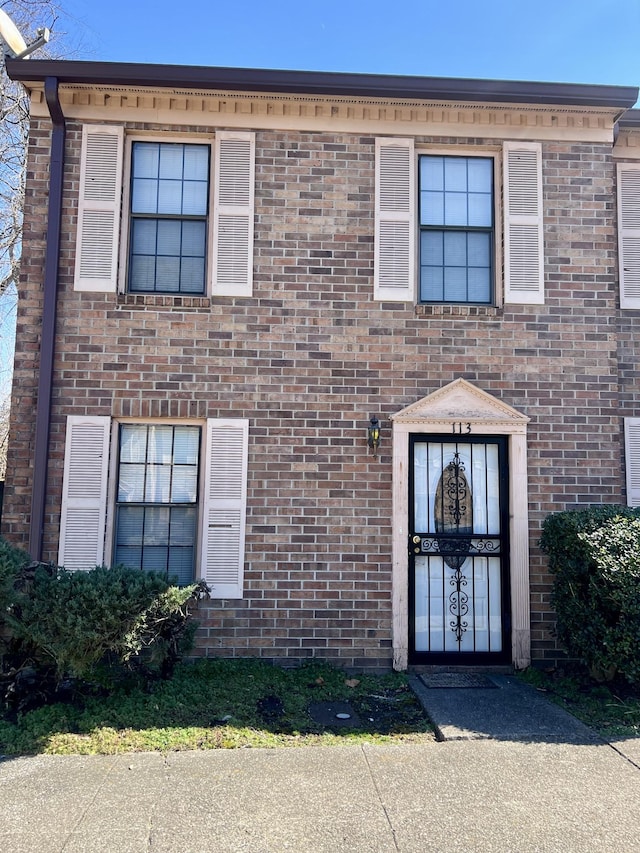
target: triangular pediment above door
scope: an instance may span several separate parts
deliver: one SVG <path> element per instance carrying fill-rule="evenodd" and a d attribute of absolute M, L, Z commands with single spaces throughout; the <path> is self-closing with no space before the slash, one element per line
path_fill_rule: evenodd
<path fill-rule="evenodd" d="M 463 378 L 459 378 L 403 409 L 391 417 L 394 424 L 450 425 L 459 422 L 472 425 L 476 428 L 482 426 L 505 427 L 505 433 L 517 432 L 525 428 L 530 419 L 509 405 L 475 386 Z"/>

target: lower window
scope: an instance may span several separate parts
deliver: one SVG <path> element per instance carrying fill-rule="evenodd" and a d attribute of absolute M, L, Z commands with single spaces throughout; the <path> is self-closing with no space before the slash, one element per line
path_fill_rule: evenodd
<path fill-rule="evenodd" d="M 241 599 L 243 595 L 249 423 L 245 418 L 208 418 L 200 423 L 145 422 L 115 422 L 108 416 L 69 415 L 67 419 L 60 527 L 59 564 L 71 570 L 88 570 L 97 565 L 123 564 L 141 570 L 160 572 L 183 585 L 199 579 L 206 580 L 215 599 Z M 110 495 L 115 499 L 113 507 L 108 506 Z"/>
<path fill-rule="evenodd" d="M 163 573 L 183 586 L 194 580 L 197 530 L 200 428 L 196 426 L 185 426 L 141 424 L 124 424 L 120 426 L 114 562 L 134 568 Z"/>

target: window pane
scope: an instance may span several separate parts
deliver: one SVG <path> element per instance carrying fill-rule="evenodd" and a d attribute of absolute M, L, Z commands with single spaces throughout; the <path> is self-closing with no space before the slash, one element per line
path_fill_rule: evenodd
<path fill-rule="evenodd" d="M 461 266 L 466 267 L 467 263 L 467 234 L 464 232 L 446 232 L 444 235 L 444 257 L 446 266 Z"/>
<path fill-rule="evenodd" d="M 426 231 L 421 233 L 421 262 L 423 265 L 440 266 L 444 263 L 443 232 L 437 231 Z"/>
<path fill-rule="evenodd" d="M 175 503 L 192 503 L 196 501 L 197 481 L 197 472 L 194 466 L 175 466 L 173 470 L 173 477 L 171 489 L 171 501 Z"/>
<path fill-rule="evenodd" d="M 160 220 L 158 223 L 158 254 L 162 255 L 177 256 L 180 254 L 181 242 L 181 222 L 178 220 Z"/>
<path fill-rule="evenodd" d="M 188 256 L 204 258 L 205 252 L 206 227 L 204 222 L 184 222 L 182 232 L 182 252 L 184 256 Z"/>
<path fill-rule="evenodd" d="M 170 507 L 146 507 L 145 513 L 143 545 L 168 545 L 169 541 L 169 531 Z"/>
<path fill-rule="evenodd" d="M 490 271 L 488 268 L 470 268 L 468 272 L 468 299 L 472 302 L 490 302 L 491 296 Z"/>
<path fill-rule="evenodd" d="M 442 191 L 444 188 L 444 157 L 424 156 L 420 158 L 420 185 L 422 190 L 437 190 Z"/>
<path fill-rule="evenodd" d="M 173 427 L 169 425 L 149 425 L 148 454 L 147 461 L 156 463 L 171 464 L 172 458 L 173 432 Z"/>
<path fill-rule="evenodd" d="M 467 159 L 456 157 L 444 157 L 445 165 L 445 189 L 449 192 L 467 192 Z"/>
<path fill-rule="evenodd" d="M 453 268 L 447 267 L 445 270 L 445 297 L 447 301 L 458 302 L 467 302 L 467 273 L 466 268 Z"/>
<path fill-rule="evenodd" d="M 181 546 L 192 545 L 195 540 L 196 528 L 196 512 L 195 508 L 179 507 L 181 508 L 172 508 L 171 513 L 170 538 L 170 545 Z"/>
<path fill-rule="evenodd" d="M 141 464 L 121 464 L 120 469 L 118 497 L 118 502 L 143 502 L 144 490 L 145 466 Z"/>
<path fill-rule="evenodd" d="M 440 225 L 444 224 L 444 194 L 439 192 L 423 192 L 421 194 L 421 200 L 420 221 L 422 225 Z"/>
<path fill-rule="evenodd" d="M 146 179 L 134 179 L 132 189 L 131 209 L 133 213 L 158 213 L 158 186 L 157 181 Z"/>
<path fill-rule="evenodd" d="M 157 220 L 136 219 L 132 219 L 132 250 L 134 254 L 138 254 L 155 255 L 157 244 Z"/>
<path fill-rule="evenodd" d="M 182 260 L 180 278 L 180 291 L 184 293 L 189 293 L 200 294 L 204 293 L 205 268 L 204 259 L 192 258 L 186 258 Z"/>
<path fill-rule="evenodd" d="M 440 267 L 421 267 L 421 299 L 424 301 L 433 301 L 440 302 L 444 300 L 444 270 Z"/>
<path fill-rule="evenodd" d="M 116 541 L 118 546 L 139 545 L 142 541 L 144 518 L 144 508 L 140 507 L 128 507 L 124 506 L 119 508 L 117 516 L 117 522 Z"/>
<path fill-rule="evenodd" d="M 180 288 L 180 259 L 176 257 L 158 257 L 156 267 L 156 290 L 162 292 L 178 292 Z"/>
<path fill-rule="evenodd" d="M 199 443 L 200 431 L 198 427 L 175 427 L 174 448 L 174 460 L 175 464 L 186 464 L 197 465 L 199 452 Z"/>
<path fill-rule="evenodd" d="M 132 172 L 135 177 L 148 178 L 157 178 L 159 165 L 159 143 L 143 142 L 134 142 L 132 151 L 133 159 Z"/>
<path fill-rule="evenodd" d="M 444 224 L 450 226 L 465 226 L 468 224 L 467 203 L 468 197 L 466 193 L 452 192 L 447 192 L 445 195 L 445 205 Z"/>
<path fill-rule="evenodd" d="M 182 213 L 185 215 L 206 215 L 207 207 L 207 198 L 208 186 L 206 182 L 186 181 L 183 186 L 183 206 Z"/>
<path fill-rule="evenodd" d="M 147 475 L 146 479 L 144 500 L 147 502 L 158 503 L 164 503 L 169 502 L 170 496 L 171 466 L 162 466 L 154 465 L 152 466 L 147 466 Z"/>
<path fill-rule="evenodd" d="M 182 214 L 182 197 L 183 185 L 181 181 L 169 180 L 160 180 L 158 188 L 158 212 L 164 214 Z"/>
<path fill-rule="evenodd" d="M 492 194 L 493 190 L 493 161 L 489 159 L 471 157 L 467 159 L 468 167 L 468 186 L 469 192 L 480 192 Z"/>
<path fill-rule="evenodd" d="M 194 548 L 175 548 L 171 547 L 169 550 L 168 567 L 167 571 L 169 579 L 175 578 L 178 585 L 186 586 L 194 580 Z"/>
<path fill-rule="evenodd" d="M 121 430 L 121 443 L 120 458 L 121 462 L 145 462 L 146 456 L 147 430 L 145 426 L 133 425 L 122 425 Z"/>
<path fill-rule="evenodd" d="M 209 148 L 205 145 L 195 145 L 190 144 L 185 145 L 184 156 L 184 176 L 185 180 L 201 180 L 207 182 L 209 175 Z"/>
<path fill-rule="evenodd" d="M 183 167 L 184 145 L 180 144 L 162 143 L 160 150 L 160 156 L 159 177 L 172 179 L 181 180 L 183 175 Z"/>
<path fill-rule="evenodd" d="M 143 548 L 142 569 L 146 571 L 152 571 L 166 575 L 168 551 L 168 547 L 152 546 L 147 546 Z"/>
<path fill-rule="evenodd" d="M 470 266 L 476 266 L 489 267 L 491 258 L 490 249 L 490 235 L 486 233 L 475 233 L 473 232 L 468 234 L 468 262 Z"/>
<path fill-rule="evenodd" d="M 468 196 L 469 219 L 467 223 L 471 226 L 484 227 L 491 227 L 492 223 L 492 199 L 490 195 L 486 194 L 473 193 Z"/>
<path fill-rule="evenodd" d="M 131 259 L 130 282 L 130 291 L 153 291 L 155 287 L 156 259 L 155 256 L 135 255 Z"/>
<path fill-rule="evenodd" d="M 129 568 L 136 569 L 141 569 L 142 565 L 142 547 L 123 546 L 119 546 L 115 548 L 114 561 L 115 565 L 123 565 Z"/>

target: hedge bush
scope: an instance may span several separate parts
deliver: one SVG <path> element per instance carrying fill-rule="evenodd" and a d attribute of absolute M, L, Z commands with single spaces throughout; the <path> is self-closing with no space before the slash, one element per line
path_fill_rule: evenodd
<path fill-rule="evenodd" d="M 556 636 L 567 654 L 587 666 L 592 676 L 600 680 L 610 680 L 619 675 L 632 684 L 640 683 L 640 510 L 621 506 L 605 505 L 551 515 L 545 520 L 540 545 L 549 556 L 550 571 L 555 575 L 551 601 L 557 617 Z"/>
<path fill-rule="evenodd" d="M 203 582 L 181 588 L 171 585 L 163 575 L 116 566 L 112 568 L 98 567 L 89 571 L 72 572 L 53 564 L 31 564 L 28 557 L 0 540 L 0 625 L 3 620 L 13 641 L 28 647 L 36 665 L 53 664 L 58 681 L 68 676 L 86 679 L 95 677 L 97 672 L 124 666 L 152 671 L 168 677 L 193 633 L 188 626 L 192 604 L 209 593 Z"/>

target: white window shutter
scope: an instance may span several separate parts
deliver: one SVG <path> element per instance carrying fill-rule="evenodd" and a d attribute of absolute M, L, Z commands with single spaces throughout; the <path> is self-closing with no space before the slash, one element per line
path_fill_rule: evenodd
<path fill-rule="evenodd" d="M 213 249 L 213 295 L 242 296 L 251 296 L 253 287 L 254 184 L 255 180 L 255 133 L 217 131 L 215 143 Z"/>
<path fill-rule="evenodd" d="M 627 505 L 633 507 L 640 506 L 640 418 L 630 418 L 628 417 L 624 419 L 626 479 Z"/>
<path fill-rule="evenodd" d="M 519 304 L 544 304 L 544 251 L 542 177 L 542 152 L 540 143 L 514 142 L 504 142 L 504 226 L 505 302 Z"/>
<path fill-rule="evenodd" d="M 207 422 L 201 552 L 201 575 L 210 587 L 214 598 L 243 598 L 244 554 L 247 477 L 248 438 L 248 419 L 219 420 L 210 418 Z"/>
<path fill-rule="evenodd" d="M 117 267 L 121 201 L 124 132 L 121 126 L 83 125 L 78 220 L 74 287 L 76 291 L 115 292 L 117 280 Z"/>
<path fill-rule="evenodd" d="M 377 138 L 375 147 L 376 155 L 375 173 L 376 179 L 375 216 L 374 300 L 399 301 L 412 302 L 415 298 L 415 245 L 417 225 L 415 219 L 415 194 L 416 168 L 413 139 Z"/>
<path fill-rule="evenodd" d="M 110 417 L 92 417 L 68 416 L 67 421 L 58 563 L 70 570 L 90 570 L 104 563 L 104 548 L 110 424 Z"/>
<path fill-rule="evenodd" d="M 628 309 L 640 308 L 640 167 L 636 164 L 625 164 L 620 163 L 617 168 L 618 186 L 618 233 L 619 255 L 620 307 Z"/>

